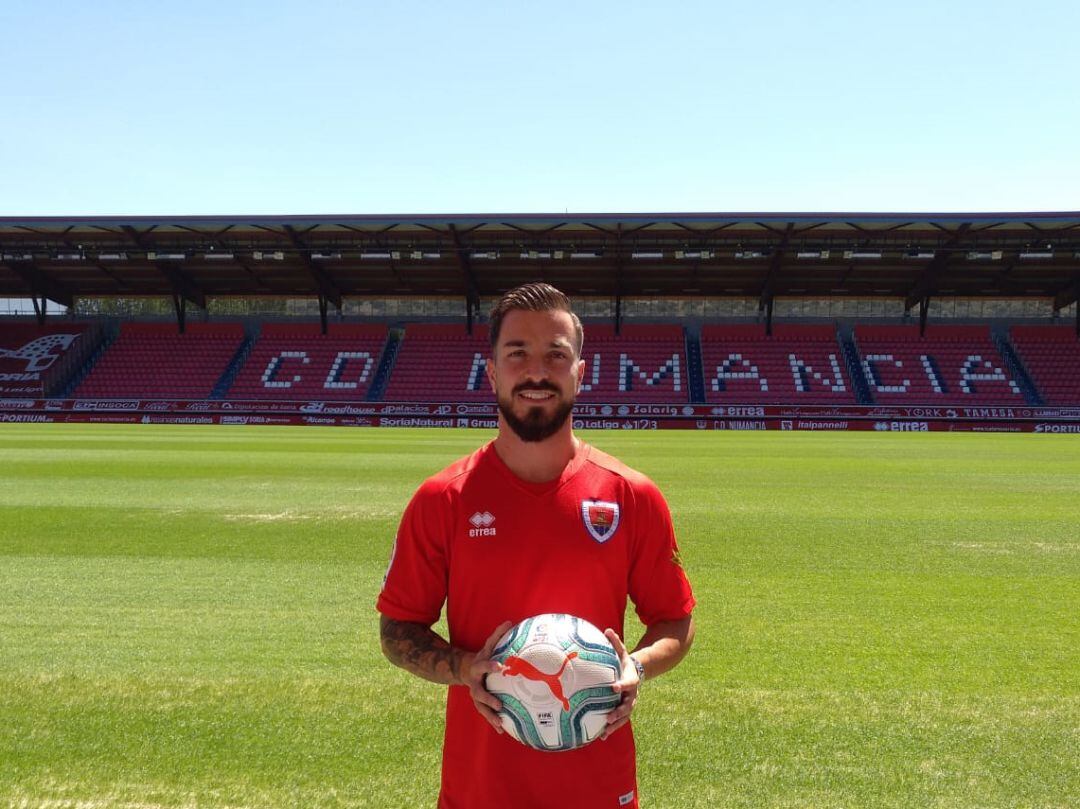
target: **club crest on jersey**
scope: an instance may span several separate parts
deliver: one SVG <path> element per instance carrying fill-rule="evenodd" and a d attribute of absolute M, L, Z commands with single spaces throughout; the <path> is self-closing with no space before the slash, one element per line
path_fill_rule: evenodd
<path fill-rule="evenodd" d="M 587 499 L 582 501 L 581 508 L 582 517 L 585 527 L 593 539 L 600 543 L 604 543 L 613 536 L 618 527 L 620 518 L 620 508 L 618 503 Z"/>

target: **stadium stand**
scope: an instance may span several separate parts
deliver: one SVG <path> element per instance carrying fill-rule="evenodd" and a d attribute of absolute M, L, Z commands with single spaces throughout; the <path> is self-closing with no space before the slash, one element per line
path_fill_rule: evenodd
<path fill-rule="evenodd" d="M 701 335 L 706 401 L 711 403 L 856 404 L 855 398 L 835 328 L 831 325 L 774 324 L 772 336 L 766 335 L 764 325 L 758 324 L 704 325 Z"/>
<path fill-rule="evenodd" d="M 1080 405 L 1080 341 L 1074 329 L 1068 326 L 1044 325 L 1014 326 L 1009 331 L 1010 340 L 1046 404 L 1051 405 Z"/>
<path fill-rule="evenodd" d="M 762 324 L 705 325 L 693 334 L 679 325 L 624 325 L 617 335 L 611 323 L 587 323 L 584 351 L 585 373 L 579 400 L 585 403 L 685 403 L 703 400 L 691 392 L 703 383 L 707 403 L 970 405 L 1080 405 L 1080 342 L 1071 326 L 1048 325 L 1002 326 L 930 324 L 922 338 L 916 325 L 861 325 L 838 331 L 834 325 L 775 324 L 770 337 Z M 191 323 L 181 335 L 172 323 L 125 322 L 119 328 L 102 323 L 37 324 L 0 320 L 0 396 L 20 397 L 228 399 L 492 402 L 484 368 L 489 351 L 487 326 L 476 325 L 470 337 L 461 323 L 416 323 L 392 331 L 382 324 L 331 323 L 325 336 L 316 322 L 268 323 L 252 342 L 240 324 Z"/>
<path fill-rule="evenodd" d="M 1025 400 L 1018 384 L 1010 375 L 1000 354 L 993 344 L 988 326 L 929 325 L 925 337 L 920 337 L 918 325 L 859 325 L 853 330 L 861 367 L 875 403 L 888 404 L 981 405 L 1024 404 Z"/>
<path fill-rule="evenodd" d="M 386 325 L 329 324 L 327 334 L 323 335 L 317 323 L 275 324 L 265 325 L 224 398 L 231 399 L 282 399 L 362 400 L 366 398 L 386 342 L 387 330 Z"/>
<path fill-rule="evenodd" d="M 470 337 L 461 324 L 411 324 L 406 326 L 396 361 L 383 397 L 386 401 L 435 401 L 490 402 L 495 401 L 484 372 L 485 360 L 490 355 L 487 326 L 475 326 Z"/>
<path fill-rule="evenodd" d="M 585 329 L 585 342 L 582 354 L 585 365 L 584 378 L 579 398 L 583 402 L 685 403 L 689 401 L 689 382 L 687 374 L 686 343 L 682 327 L 675 325 L 624 325 L 617 336 L 610 324 L 588 324 Z"/>
<path fill-rule="evenodd" d="M 617 336 L 611 324 L 587 324 L 584 350 L 585 374 L 579 400 L 583 402 L 688 402 L 685 341 L 682 328 L 674 325 L 648 326 L 625 326 Z M 399 355 L 384 397 L 392 401 L 491 401 L 493 397 L 485 375 L 485 361 L 490 354 L 487 327 L 476 327 L 471 337 L 459 326 L 413 324 L 406 328 Z"/>
<path fill-rule="evenodd" d="M 93 344 L 84 346 L 95 334 L 86 324 L 76 323 L 53 324 L 42 326 L 24 321 L 0 321 L 0 396 L 36 398 L 47 394 L 73 372 L 75 367 L 93 348 Z"/>
<path fill-rule="evenodd" d="M 127 322 L 122 325 L 119 336 L 113 344 L 101 357 L 72 394 L 74 398 L 152 398 L 203 399 L 208 397 L 234 355 L 243 338 L 243 327 L 239 324 L 188 323 L 185 333 L 178 334 L 176 324 Z"/>

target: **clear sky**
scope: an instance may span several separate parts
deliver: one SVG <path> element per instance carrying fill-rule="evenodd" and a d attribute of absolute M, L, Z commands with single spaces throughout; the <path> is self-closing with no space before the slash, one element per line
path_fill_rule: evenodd
<path fill-rule="evenodd" d="M 1080 211 L 1080 2 L 1048 2 L 718 2 L 303 2 L 88 2 L 0 0 L 0 215 L 98 215 L 718 211 Z"/>

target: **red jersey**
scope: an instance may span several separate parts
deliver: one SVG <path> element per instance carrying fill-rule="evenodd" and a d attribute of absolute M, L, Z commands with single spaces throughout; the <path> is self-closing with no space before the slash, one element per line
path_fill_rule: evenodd
<path fill-rule="evenodd" d="M 584 443 L 557 480 L 541 484 L 525 482 L 511 472 L 490 443 L 424 482 L 405 510 L 377 609 L 393 620 L 435 624 L 445 603 L 451 645 L 477 651 L 500 623 L 543 613 L 568 613 L 624 635 L 623 618 L 629 596 L 644 625 L 689 616 L 695 602 L 682 567 L 667 504 L 656 486 L 646 477 Z M 483 809 L 487 807 L 555 807 L 562 809 L 637 806 L 634 740 L 629 724 L 609 738 L 569 752 L 538 752 L 494 731 L 476 711 L 466 686 L 449 687 L 439 808 L 448 809 Z"/>

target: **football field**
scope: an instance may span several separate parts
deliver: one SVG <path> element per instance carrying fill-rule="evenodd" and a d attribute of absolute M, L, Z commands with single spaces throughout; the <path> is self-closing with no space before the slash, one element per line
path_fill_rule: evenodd
<path fill-rule="evenodd" d="M 421 480 L 492 436 L 480 431 L 257 427 L 0 425 L 0 805 L 22 807 L 432 807 L 437 790 L 444 690 L 391 667 L 379 652 L 375 603 L 400 511 Z M 654 478 L 668 497 L 698 605 L 696 644 L 681 668 L 644 686 L 635 719 L 644 807 L 1067 807 L 1080 805 L 1080 436 L 962 434 L 609 432 L 582 436 Z"/>

